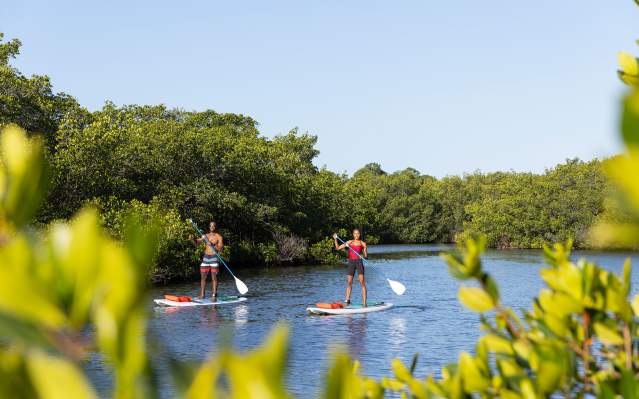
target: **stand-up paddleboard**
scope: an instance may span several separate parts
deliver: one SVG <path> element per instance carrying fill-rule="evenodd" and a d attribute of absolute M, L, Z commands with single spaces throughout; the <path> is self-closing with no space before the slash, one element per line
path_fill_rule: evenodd
<path fill-rule="evenodd" d="M 247 300 L 247 297 L 233 296 L 223 296 L 216 299 L 216 301 L 212 301 L 209 299 L 200 299 L 184 300 L 185 297 L 174 298 L 179 300 L 173 300 L 165 298 L 159 299 L 154 299 L 154 302 L 158 305 L 172 307 L 182 307 L 205 306 L 209 306 L 222 305 L 242 302 Z"/>
<path fill-rule="evenodd" d="M 389 309 L 394 305 L 391 303 L 379 302 L 377 303 L 371 303 L 364 307 L 358 304 L 351 304 L 347 306 L 341 307 L 337 307 L 331 308 L 323 306 L 322 307 L 312 306 L 307 308 L 307 313 L 314 315 L 341 315 L 365 313 L 375 312 Z"/>

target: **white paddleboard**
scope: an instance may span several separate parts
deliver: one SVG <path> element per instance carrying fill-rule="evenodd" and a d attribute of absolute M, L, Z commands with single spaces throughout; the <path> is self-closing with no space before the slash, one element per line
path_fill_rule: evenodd
<path fill-rule="evenodd" d="M 242 302 L 248 299 L 245 297 L 232 296 L 230 297 L 221 297 L 216 301 L 214 302 L 209 299 L 195 299 L 190 302 L 181 302 L 173 301 L 165 299 L 154 299 L 154 303 L 164 306 L 177 307 L 209 306 L 220 305 L 236 303 Z"/>
<path fill-rule="evenodd" d="M 381 303 L 377 303 L 371 304 L 366 307 L 362 307 L 361 305 L 349 305 L 343 308 L 337 309 L 332 309 L 313 307 L 308 307 L 307 312 L 314 315 L 341 315 L 354 314 L 375 312 L 389 309 L 394 305 L 391 303 L 379 302 Z"/>

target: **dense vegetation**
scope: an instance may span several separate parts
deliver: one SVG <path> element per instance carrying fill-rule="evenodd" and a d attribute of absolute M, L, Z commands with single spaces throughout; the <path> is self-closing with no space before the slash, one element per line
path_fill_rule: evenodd
<path fill-rule="evenodd" d="M 155 281 L 190 277 L 197 252 L 186 239 L 190 231 L 184 221 L 188 216 L 203 224 L 210 219 L 216 219 L 229 244 L 227 254 L 235 264 L 266 264 L 275 262 L 332 261 L 331 242 L 325 238 L 333 231 L 359 226 L 369 242 L 400 243 L 452 242 L 485 233 L 488 246 L 505 248 L 534 247 L 571 238 L 577 247 L 591 247 L 586 232 L 603 213 L 606 184 L 600 161 L 569 160 L 542 174 L 504 172 L 435 178 L 410 168 L 394 173 L 384 172 L 379 164 L 367 164 L 350 177 L 315 167 L 313 162 L 317 154 L 315 137 L 292 129 L 289 134 L 268 138 L 259 133 L 257 122 L 247 116 L 206 111 L 194 112 L 157 106 L 118 106 L 107 102 L 101 110 L 89 112 L 68 95 L 53 92 L 48 76 L 26 77 L 8 62 L 19 54 L 20 42 L 15 39 L 0 44 L 0 126 L 14 123 L 26 129 L 29 134 L 43 136 L 52 176 L 48 197 L 36 218 L 40 224 L 69 218 L 88 203 L 99 209 L 103 223 L 115 237 L 122 238 L 122 222 L 131 212 L 162 220 L 163 231 L 151 276 Z"/>
<path fill-rule="evenodd" d="M 97 353 L 110 363 L 114 374 L 112 396 L 117 399 L 158 397 L 157 365 L 150 361 L 149 351 L 162 349 L 160 342 L 149 343 L 145 332 L 148 315 L 143 300 L 147 283 L 144 271 L 166 226 L 154 216 L 162 203 L 145 203 L 133 198 L 120 213 L 106 217 L 116 230 L 125 231 L 123 245 L 106 236 L 100 228 L 96 211 L 83 210 L 70 221 L 53 223 L 46 232 L 35 232 L 28 226 L 43 198 L 48 179 L 43 141 L 26 139 L 24 132 L 14 127 L 0 134 L 0 346 L 0 396 L 15 398 L 94 398 L 98 396 L 80 366 L 90 352 Z M 444 255 L 452 276 L 474 284 L 460 287 L 458 297 L 467 308 L 482 314 L 483 336 L 478 340 L 474 354 L 461 352 L 458 363 L 445 366 L 439 376 L 415 377 L 415 360 L 409 368 L 396 359 L 392 365 L 394 375 L 377 381 L 361 376 L 356 363 L 338 352 L 325 376 L 322 398 L 382 398 L 385 392 L 393 391 L 410 398 L 547 398 L 560 397 L 639 398 L 639 294 L 630 299 L 630 262 L 625 263 L 621 277 L 588 261 L 571 262 L 568 245 L 544 249 L 548 267 L 539 271 L 546 285 L 523 317 L 501 303 L 498 285 L 481 265 L 482 240 L 469 240 L 455 252 Z M 263 346 L 243 356 L 227 350 L 199 365 L 174 360 L 170 364 L 178 398 L 289 398 L 284 383 L 286 360 L 286 328 L 280 326 Z M 600 219 L 592 233 L 593 239 L 606 244 L 631 246 L 639 244 L 639 59 L 623 53 L 621 77 L 634 88 L 624 99 L 621 129 L 626 146 L 626 153 L 607 162 L 604 168 L 615 189 L 615 214 Z M 149 219 L 149 228 L 141 228 L 140 217 Z"/>
<path fill-rule="evenodd" d="M 104 234 L 99 225 L 98 214 L 89 208 L 81 211 L 68 222 L 57 222 L 41 233 L 35 233 L 28 225 L 45 193 L 47 169 L 41 140 L 29 141 L 21 130 L 11 126 L 0 135 L 0 245 L 0 396 L 15 398 L 97 398 L 97 394 L 81 366 L 88 353 L 99 354 L 113 369 L 112 397 L 120 399 L 159 397 L 158 364 L 151 361 L 150 351 L 168 351 L 161 342 L 147 340 L 146 273 L 151 257 L 166 227 L 148 206 L 133 200 L 119 223 L 124 234 L 123 246 Z M 474 354 L 461 352 L 458 363 L 445 366 L 439 376 L 417 377 L 414 373 L 417 356 L 409 368 L 396 358 L 392 364 L 393 375 L 378 381 L 360 375 L 358 364 L 343 353 L 336 353 L 324 379 L 321 397 L 329 399 L 383 398 L 386 392 L 396 392 L 407 398 L 500 398 L 527 399 L 561 397 L 639 398 L 639 294 L 631 300 L 631 270 L 629 261 L 624 265 L 622 277 L 583 259 L 572 263 L 568 244 L 544 249 L 548 267 L 539 271 L 546 285 L 523 317 L 501 303 L 498 284 L 483 268 L 480 257 L 485 241 L 469 239 L 458 251 L 443 255 L 453 277 L 474 283 L 459 287 L 458 298 L 467 308 L 482 314 L 483 335 L 477 342 Z M 286 398 L 285 376 L 287 348 L 286 327 L 278 327 L 264 345 L 243 356 L 228 349 L 198 365 L 174 359 L 168 364 L 176 391 L 174 396 L 188 398 Z M 628 153 L 607 162 L 607 171 L 618 190 L 620 208 L 629 217 L 623 225 L 602 221 L 593 233 L 598 240 L 639 244 L 639 117 L 639 93 L 634 92 L 626 98 L 624 118 Z M 142 226 L 140 218 L 149 219 L 149 227 Z M 635 60 L 636 73 L 639 77 L 639 60 Z"/>

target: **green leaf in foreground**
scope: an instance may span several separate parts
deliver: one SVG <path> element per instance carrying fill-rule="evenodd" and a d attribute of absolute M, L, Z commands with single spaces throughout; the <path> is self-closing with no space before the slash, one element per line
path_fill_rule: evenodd
<path fill-rule="evenodd" d="M 458 293 L 458 298 L 463 305 L 476 312 L 486 312 L 492 310 L 495 305 L 490 295 L 484 290 L 482 288 L 474 287 L 460 286 Z"/>

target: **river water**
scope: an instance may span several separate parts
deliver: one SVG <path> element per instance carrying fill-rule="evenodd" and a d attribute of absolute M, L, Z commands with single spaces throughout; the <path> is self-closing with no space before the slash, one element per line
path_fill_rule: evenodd
<path fill-rule="evenodd" d="M 329 364 L 331 349 L 340 346 L 361 362 L 363 373 L 375 377 L 390 375 L 390 363 L 396 357 L 408 364 L 416 352 L 420 355 L 415 373 L 420 376 L 438 372 L 443 365 L 456 360 L 460 351 L 472 351 L 479 334 L 478 315 L 461 307 L 456 298 L 459 283 L 448 274 L 446 266 L 438 253 L 451 247 L 436 245 L 413 245 L 409 246 L 371 246 L 369 250 L 370 264 L 366 271 L 370 302 L 381 301 L 392 302 L 395 306 L 388 311 L 348 316 L 310 316 L 305 313 L 306 306 L 319 302 L 343 300 L 345 284 L 345 266 L 302 266 L 252 270 L 242 269 L 236 273 L 249 287 L 248 301 L 214 308 L 206 307 L 176 309 L 154 308 L 151 313 L 150 333 L 161 340 L 173 357 L 189 361 L 202 361 L 211 353 L 215 353 L 223 342 L 231 342 L 235 350 L 244 351 L 258 346 L 277 321 L 285 321 L 291 329 L 289 363 L 287 380 L 289 391 L 301 398 L 316 396 L 323 383 L 323 376 Z M 532 299 L 543 285 L 538 273 L 543 264 L 542 252 L 535 250 L 488 251 L 483 258 L 485 267 L 498 281 L 503 302 L 517 310 L 528 309 Z M 639 267 L 639 254 L 613 252 L 575 251 L 574 258 L 585 257 L 619 273 L 627 256 Z M 103 394 L 109 383 L 108 371 L 99 359 L 93 359 L 88 365 L 88 372 Z M 161 297 L 165 292 L 196 296 L 198 283 L 153 288 L 152 296 Z M 381 269 L 389 277 L 405 284 L 408 291 L 401 297 L 394 294 L 376 269 Z M 221 270 L 220 294 L 235 295 L 235 286 L 231 277 Z M 174 389 L 170 378 L 161 378 L 163 397 L 172 397 Z M 353 285 L 353 302 L 361 302 L 359 283 Z M 639 285 L 639 270 L 633 273 L 633 292 Z M 155 361 L 162 367 L 164 356 L 157 353 Z"/>

